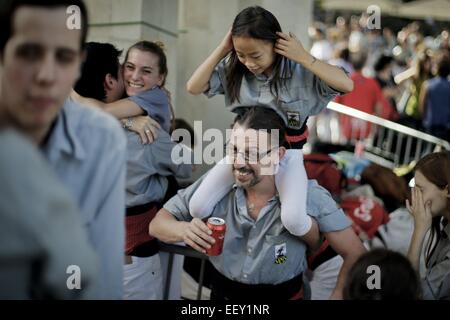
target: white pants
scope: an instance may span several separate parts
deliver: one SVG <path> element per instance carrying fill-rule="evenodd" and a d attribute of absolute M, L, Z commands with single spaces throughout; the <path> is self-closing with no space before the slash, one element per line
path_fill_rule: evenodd
<path fill-rule="evenodd" d="M 160 258 L 159 254 L 156 254 L 151 257 L 144 258 L 132 257 L 132 264 L 124 264 L 124 300 L 161 300 L 163 296 L 163 282 Z"/>
<path fill-rule="evenodd" d="M 343 263 L 343 259 L 339 254 L 331 259 L 325 262 L 320 265 L 314 270 L 312 280 L 310 281 L 311 295 L 311 300 L 328 300 L 333 292 L 336 286 L 338 276 Z"/>

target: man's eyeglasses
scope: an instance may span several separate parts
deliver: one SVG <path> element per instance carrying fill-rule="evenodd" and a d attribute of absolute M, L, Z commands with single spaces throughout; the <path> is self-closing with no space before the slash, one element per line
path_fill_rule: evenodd
<path fill-rule="evenodd" d="M 256 163 L 260 161 L 265 157 L 270 154 L 273 150 L 278 149 L 278 147 L 275 147 L 263 152 L 259 153 L 253 150 L 253 151 L 246 150 L 245 152 L 238 151 L 236 147 L 236 146 L 233 145 L 228 143 L 224 145 L 225 154 L 233 161 L 236 159 L 238 154 L 241 154 L 245 161 L 245 162 Z"/>

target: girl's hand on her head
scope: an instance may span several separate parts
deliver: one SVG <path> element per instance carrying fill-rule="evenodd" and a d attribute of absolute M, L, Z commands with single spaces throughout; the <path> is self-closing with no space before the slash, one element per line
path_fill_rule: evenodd
<path fill-rule="evenodd" d="M 286 34 L 281 32 L 276 32 L 279 37 L 275 45 L 274 51 L 277 53 L 282 55 L 291 60 L 298 63 L 303 63 L 303 61 L 307 61 L 308 56 L 309 58 L 309 53 L 306 51 L 301 43 L 293 33 Z"/>
<path fill-rule="evenodd" d="M 225 54 L 226 52 L 226 54 L 232 50 L 233 50 L 233 45 L 231 33 L 231 28 L 230 28 L 225 36 L 222 41 L 220 45 L 220 46 Z"/>
<path fill-rule="evenodd" d="M 431 226 L 432 223 L 431 204 L 430 200 L 424 203 L 422 192 L 418 188 L 414 187 L 411 195 L 412 199 L 411 204 L 407 198 L 406 203 L 406 207 L 413 217 L 416 230 L 419 227 L 423 230 L 428 230 Z"/>

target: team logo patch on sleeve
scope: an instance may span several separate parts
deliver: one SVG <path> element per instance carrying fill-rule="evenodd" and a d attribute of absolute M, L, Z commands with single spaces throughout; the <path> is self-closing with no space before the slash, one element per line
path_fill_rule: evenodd
<path fill-rule="evenodd" d="M 287 259 L 287 255 L 286 257 L 287 252 L 286 243 L 282 243 L 284 244 L 276 245 L 275 248 L 275 262 L 276 264 L 280 264 L 284 263 Z"/>
<path fill-rule="evenodd" d="M 286 111 L 287 117 L 288 127 L 296 128 L 300 128 L 301 123 L 300 122 L 300 114 L 297 112 L 288 111 L 287 113 Z"/>

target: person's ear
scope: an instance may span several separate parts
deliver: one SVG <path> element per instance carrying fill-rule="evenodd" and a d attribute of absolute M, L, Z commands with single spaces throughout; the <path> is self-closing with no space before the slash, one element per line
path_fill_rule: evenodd
<path fill-rule="evenodd" d="M 159 85 L 157 86 L 162 86 L 162 83 L 163 85 L 165 79 L 165 75 L 164 74 L 160 74 L 158 80 L 157 84 Z"/>
<path fill-rule="evenodd" d="M 283 146 L 278 148 L 277 152 L 272 152 L 270 155 L 271 163 L 275 165 L 276 166 L 280 165 L 279 164 L 282 160 L 285 155 L 286 151 L 285 146 L 284 148 Z"/>
<path fill-rule="evenodd" d="M 446 197 L 450 199 L 450 194 L 449 185 L 446 185 L 444 189 L 445 195 Z"/>
<path fill-rule="evenodd" d="M 106 90 L 110 90 L 113 89 L 116 80 L 109 72 L 105 77 L 104 82 L 104 86 Z"/>
<path fill-rule="evenodd" d="M 286 148 L 282 146 L 281 146 L 278 151 L 279 153 L 279 161 L 281 161 L 285 155 L 286 151 Z"/>

